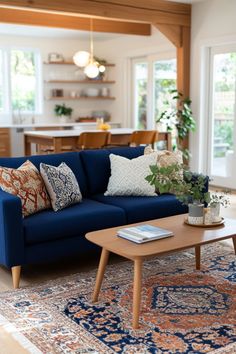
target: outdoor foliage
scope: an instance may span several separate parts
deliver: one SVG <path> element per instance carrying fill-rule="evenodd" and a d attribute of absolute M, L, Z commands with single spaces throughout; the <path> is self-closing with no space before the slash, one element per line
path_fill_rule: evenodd
<path fill-rule="evenodd" d="M 177 139 L 177 148 L 183 151 L 184 157 L 187 158 L 190 156 L 188 150 L 182 148 L 182 143 L 184 139 L 188 136 L 189 132 L 194 131 L 196 124 L 192 114 L 191 105 L 191 100 L 187 97 L 184 98 L 182 94 L 176 90 L 170 90 L 172 103 L 168 101 L 169 108 L 162 112 L 156 121 L 166 123 L 167 131 L 171 132 L 176 129 L 178 138 Z M 173 101 L 176 102 L 173 108 Z"/>

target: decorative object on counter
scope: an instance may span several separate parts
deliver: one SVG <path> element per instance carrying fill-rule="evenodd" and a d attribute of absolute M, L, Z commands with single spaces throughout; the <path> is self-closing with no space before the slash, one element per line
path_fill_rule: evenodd
<path fill-rule="evenodd" d="M 52 89 L 51 92 L 51 96 L 54 97 L 63 97 L 64 95 L 64 90 L 62 89 Z"/>
<path fill-rule="evenodd" d="M 56 115 L 60 119 L 61 123 L 66 123 L 68 120 L 68 118 L 71 118 L 71 113 L 72 115 L 73 109 L 71 107 L 67 107 L 64 103 L 62 105 L 56 104 L 58 105 L 55 105 L 54 111 Z"/>
<path fill-rule="evenodd" d="M 96 122 L 96 118 L 89 116 L 85 117 L 79 117 L 75 119 L 75 122 L 86 123 L 86 122 L 88 123 L 92 122 Z"/>
<path fill-rule="evenodd" d="M 92 111 L 91 116 L 92 114 L 92 117 L 96 119 L 97 118 L 103 118 L 104 122 L 106 122 L 110 121 L 111 117 L 110 113 L 104 110 L 100 110 L 102 111 Z"/>
<path fill-rule="evenodd" d="M 164 123 L 168 132 L 172 132 L 176 131 L 177 135 L 177 139 L 176 144 L 178 149 L 182 151 L 185 159 L 188 159 L 190 155 L 188 149 L 183 148 L 183 141 L 187 137 L 189 133 L 195 131 L 196 122 L 193 117 L 191 107 L 191 101 L 188 96 L 184 98 L 182 93 L 175 90 L 171 90 L 170 93 L 172 96 L 172 103 L 167 100 L 166 105 L 168 108 L 160 114 L 156 121 L 158 123 Z"/>
<path fill-rule="evenodd" d="M 64 56 L 63 58 L 62 54 L 56 53 L 49 53 L 48 56 L 48 62 L 51 63 L 63 62 L 64 60 Z"/>
<path fill-rule="evenodd" d="M 175 194 L 178 199 L 184 204 L 188 205 L 189 210 L 188 219 L 188 224 L 196 225 L 203 224 L 204 220 L 204 203 L 210 203 L 210 193 L 206 191 L 206 185 L 208 181 L 208 177 L 201 174 L 197 175 L 193 173 L 186 169 L 186 167 L 181 164 L 173 164 L 166 166 L 161 166 L 157 164 L 156 165 L 150 166 L 151 174 L 146 177 L 146 180 L 152 185 L 154 185 L 160 194 L 168 193 Z"/>
<path fill-rule="evenodd" d="M 76 65 L 80 67 L 84 67 L 84 72 L 87 77 L 93 79 L 99 76 L 100 73 L 104 73 L 105 71 L 105 66 L 100 64 L 95 58 L 94 55 L 93 33 L 93 18 L 90 18 L 90 53 L 85 51 L 79 51 L 73 56 L 73 60 Z"/>

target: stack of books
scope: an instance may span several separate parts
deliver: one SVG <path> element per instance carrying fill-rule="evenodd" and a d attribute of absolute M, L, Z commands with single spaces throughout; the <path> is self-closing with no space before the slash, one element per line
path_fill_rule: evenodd
<path fill-rule="evenodd" d="M 158 240 L 164 238 L 169 237 L 174 235 L 172 231 L 146 224 L 144 224 L 138 226 L 120 229 L 117 233 L 118 236 L 134 242 L 137 243 L 145 243 L 151 241 Z"/>

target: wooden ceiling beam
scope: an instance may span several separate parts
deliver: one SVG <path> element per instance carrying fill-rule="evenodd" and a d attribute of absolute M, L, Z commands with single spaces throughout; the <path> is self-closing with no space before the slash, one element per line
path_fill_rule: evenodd
<path fill-rule="evenodd" d="M 128 2 L 123 0 L 118 1 L 114 0 L 68 0 L 65 2 L 58 0 L 6 0 L 4 1 L 0 1 L 0 5 L 10 6 L 14 6 L 22 8 L 37 9 L 41 10 L 54 11 L 82 14 L 89 16 L 96 16 L 104 18 L 127 20 L 139 22 L 167 24 L 187 26 L 190 26 L 190 18 L 191 6 L 180 4 L 174 3 L 162 0 L 153 0 L 139 1 L 132 0 Z M 179 7 L 180 11 L 176 11 Z M 187 9 L 184 12 L 183 9 Z"/>
<path fill-rule="evenodd" d="M 90 19 L 87 17 L 74 16 L 70 15 L 54 14 L 48 14 L 50 13 L 14 9 L 0 8 L 0 22 L 6 23 L 26 25 L 43 26 L 48 27 L 90 31 Z M 100 32 L 117 33 L 135 35 L 151 35 L 151 25 L 147 23 L 140 23 L 121 21 L 114 21 L 106 19 L 101 19 L 95 18 L 93 22 L 93 30 L 96 32 Z"/>
<path fill-rule="evenodd" d="M 155 23 L 155 27 L 165 35 L 174 45 L 178 48 L 182 47 L 182 26 L 174 25 L 156 24 Z"/>

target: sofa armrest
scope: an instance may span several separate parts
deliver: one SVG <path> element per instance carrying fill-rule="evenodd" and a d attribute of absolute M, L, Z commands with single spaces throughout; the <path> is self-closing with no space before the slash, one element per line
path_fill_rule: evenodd
<path fill-rule="evenodd" d="M 8 267 L 12 267 L 18 265 L 24 264 L 24 239 L 23 232 L 22 213 L 21 202 L 20 198 L 5 192 L 0 189 L 0 263 Z"/>

